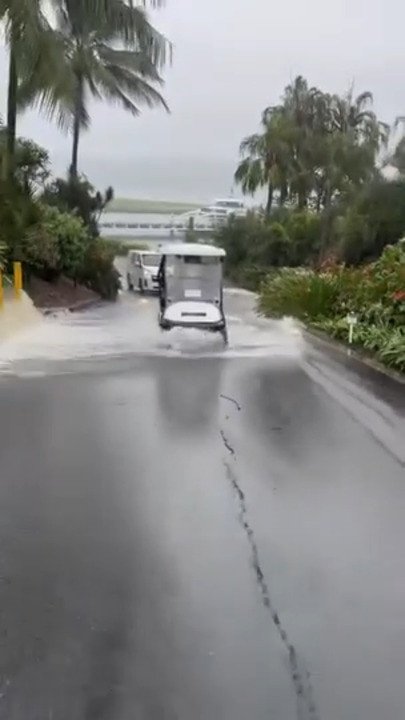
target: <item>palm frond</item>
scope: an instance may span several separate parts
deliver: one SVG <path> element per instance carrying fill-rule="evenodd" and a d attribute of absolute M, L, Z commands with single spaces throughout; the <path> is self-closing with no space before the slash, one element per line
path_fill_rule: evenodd
<path fill-rule="evenodd" d="M 123 43 L 124 47 L 145 52 L 156 66 L 161 69 L 172 62 L 173 52 L 172 43 L 150 23 L 144 7 L 137 5 L 129 5 L 121 0 L 111 0 L 111 11 L 108 21 L 93 23 L 94 37 L 95 41 L 107 43 L 111 45 Z"/>
<path fill-rule="evenodd" d="M 109 66 L 115 66 L 123 68 L 149 79 L 158 84 L 163 84 L 163 80 L 159 74 L 155 65 L 143 52 L 126 50 L 116 50 L 104 44 L 97 46 L 97 53 L 104 63 Z"/>
<path fill-rule="evenodd" d="M 240 162 L 235 172 L 234 177 L 235 183 L 240 185 L 244 194 L 249 194 L 254 195 L 258 188 L 264 185 L 265 181 L 263 173 L 263 168 L 260 159 L 254 159 L 246 158 Z"/>
<path fill-rule="evenodd" d="M 396 130 L 400 127 L 405 125 L 405 116 L 397 116 L 394 122 L 394 129 Z"/>
<path fill-rule="evenodd" d="M 150 108 L 161 106 L 167 111 L 170 110 L 161 94 L 149 83 L 140 76 L 127 68 L 112 64 L 105 64 L 98 66 L 97 74 L 93 76 L 95 84 L 99 87 L 102 94 L 111 102 L 116 102 L 121 105 L 124 109 L 135 115 L 139 114 L 140 110 L 138 106 L 140 104 L 145 105 Z"/>
<path fill-rule="evenodd" d="M 261 149 L 261 145 L 263 141 L 262 135 L 257 133 L 246 137 L 240 142 L 239 152 L 241 156 L 248 155 L 250 156 L 255 154 L 259 154 Z"/>
<path fill-rule="evenodd" d="M 36 108 L 49 120 L 56 120 L 57 126 L 66 133 L 71 127 L 73 116 L 78 112 L 77 80 L 74 63 L 68 61 L 68 56 L 72 57 L 68 41 L 63 35 L 52 30 L 48 34 L 44 34 L 40 52 L 38 52 L 36 59 L 30 70 L 21 80 L 18 91 L 18 101 L 19 109 L 23 111 L 30 107 Z M 85 128 L 89 126 L 90 118 L 87 109 L 83 106 L 80 110 L 81 126 Z"/>
<path fill-rule="evenodd" d="M 356 97 L 355 101 L 355 105 L 358 110 L 361 110 L 364 106 L 371 105 L 372 105 L 374 101 L 373 94 L 369 91 L 364 91 Z"/>

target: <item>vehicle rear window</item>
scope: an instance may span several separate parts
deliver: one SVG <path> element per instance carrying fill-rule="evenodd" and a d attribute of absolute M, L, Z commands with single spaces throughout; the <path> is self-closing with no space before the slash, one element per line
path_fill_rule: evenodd
<path fill-rule="evenodd" d="M 184 256 L 184 263 L 187 264 L 213 265 L 216 265 L 221 258 L 214 256 L 199 256 L 191 255 L 189 256 Z"/>
<path fill-rule="evenodd" d="M 161 255 L 149 254 L 144 254 L 142 257 L 143 265 L 152 267 L 156 267 L 159 266 L 161 257 L 159 256 Z"/>

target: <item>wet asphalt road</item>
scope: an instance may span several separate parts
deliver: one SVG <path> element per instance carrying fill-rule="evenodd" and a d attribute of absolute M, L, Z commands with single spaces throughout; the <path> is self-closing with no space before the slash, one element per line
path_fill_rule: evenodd
<path fill-rule="evenodd" d="M 228 296 L 231 347 L 225 352 L 208 338 L 161 338 L 154 329 L 154 303 L 125 295 L 116 307 L 95 309 L 75 318 L 49 319 L 41 330 L 0 352 L 4 374 L 0 376 L 0 719 L 22 720 L 403 720 L 405 713 L 405 388 L 363 371 L 316 346 L 306 345 L 287 325 L 254 321 L 248 296 L 236 293 Z"/>

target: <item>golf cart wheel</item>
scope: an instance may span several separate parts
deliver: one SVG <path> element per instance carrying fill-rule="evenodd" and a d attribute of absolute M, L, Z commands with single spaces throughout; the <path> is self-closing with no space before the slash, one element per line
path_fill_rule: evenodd
<path fill-rule="evenodd" d="M 143 295 L 145 292 L 145 291 L 142 280 L 140 278 L 138 284 L 139 293 Z"/>
<path fill-rule="evenodd" d="M 166 332 L 171 329 L 171 326 L 161 318 L 159 320 L 159 325 L 161 330 Z"/>
<path fill-rule="evenodd" d="M 133 291 L 134 288 L 130 277 L 128 273 L 127 275 L 127 285 L 129 290 L 132 291 Z"/>

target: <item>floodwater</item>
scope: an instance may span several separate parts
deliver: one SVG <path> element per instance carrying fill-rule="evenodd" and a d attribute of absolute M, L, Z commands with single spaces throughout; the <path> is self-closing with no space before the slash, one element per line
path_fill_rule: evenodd
<path fill-rule="evenodd" d="M 76 358 L 115 357 L 137 354 L 146 355 L 190 355 L 202 353 L 205 357 L 216 356 L 226 358 L 265 354 L 270 352 L 275 356 L 296 356 L 300 349 L 300 334 L 292 321 L 274 324 L 273 331 L 269 334 L 269 321 L 261 321 L 255 317 L 253 295 L 240 290 L 225 290 L 225 303 L 231 307 L 228 313 L 229 345 L 225 348 L 221 336 L 197 330 L 174 329 L 168 333 L 162 332 L 158 325 L 158 302 L 156 297 L 148 296 L 141 298 L 136 294 L 122 291 L 116 304 L 103 303 L 83 313 L 57 312 L 54 316 L 46 316 L 39 324 L 2 345 L 0 353 L 0 371 L 15 368 L 17 364 L 28 360 L 32 367 L 35 360 L 67 360 Z M 244 305 L 244 318 L 240 317 L 238 308 Z"/>

